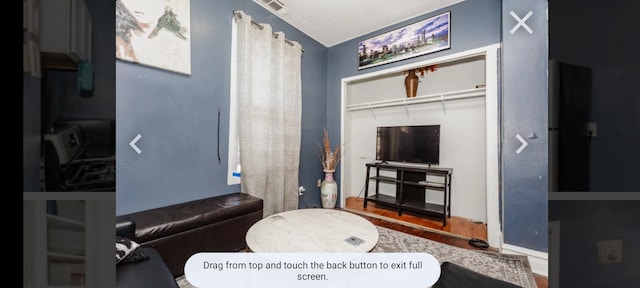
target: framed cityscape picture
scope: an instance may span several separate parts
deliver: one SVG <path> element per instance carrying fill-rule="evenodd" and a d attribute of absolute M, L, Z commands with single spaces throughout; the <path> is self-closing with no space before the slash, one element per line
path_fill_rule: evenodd
<path fill-rule="evenodd" d="M 451 12 L 449 11 L 439 15 L 411 24 L 377 36 L 365 40 L 358 43 L 358 69 L 363 69 L 419 56 L 450 48 L 450 20 Z"/>
<path fill-rule="evenodd" d="M 116 0 L 116 58 L 123 60 L 137 63 L 189 75 L 191 74 L 190 19 L 190 0 L 170 0 L 166 1 L 146 0 Z"/>

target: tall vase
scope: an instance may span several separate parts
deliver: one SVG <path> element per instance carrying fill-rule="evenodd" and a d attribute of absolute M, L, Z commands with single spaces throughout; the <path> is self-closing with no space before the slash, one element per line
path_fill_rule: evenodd
<path fill-rule="evenodd" d="M 415 72 L 417 71 L 413 70 L 413 69 L 408 71 L 408 75 L 406 76 L 404 81 L 406 92 L 406 94 L 407 98 L 411 98 L 416 97 L 418 87 L 419 79 Z"/>
<path fill-rule="evenodd" d="M 321 200 L 323 208 L 335 208 L 337 199 L 337 184 L 333 177 L 335 170 L 324 170 L 325 176 L 321 184 L 320 190 L 321 192 Z"/>

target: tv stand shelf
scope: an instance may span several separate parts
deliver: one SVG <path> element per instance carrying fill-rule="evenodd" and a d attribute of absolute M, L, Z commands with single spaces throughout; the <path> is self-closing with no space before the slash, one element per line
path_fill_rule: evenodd
<path fill-rule="evenodd" d="M 446 227 L 446 221 L 451 215 L 450 209 L 451 201 L 451 180 L 453 169 L 440 167 L 423 167 L 398 164 L 389 164 L 385 162 L 381 163 L 370 163 L 366 164 L 366 174 L 364 204 L 365 209 L 368 201 L 398 209 L 399 216 L 406 211 L 432 216 L 441 217 L 443 222 L 443 227 Z M 443 204 L 425 203 L 425 190 L 431 190 L 442 191 L 444 200 Z M 379 193 L 379 183 L 391 183 L 396 185 L 396 191 L 395 196 L 384 195 Z M 395 171 L 396 177 L 384 176 L 379 173 L 384 170 L 391 171 Z M 375 194 L 369 194 L 369 185 L 371 181 L 375 182 Z M 427 175 L 435 176 L 443 181 L 427 181 Z M 375 175 L 371 175 L 372 168 L 375 168 Z"/>

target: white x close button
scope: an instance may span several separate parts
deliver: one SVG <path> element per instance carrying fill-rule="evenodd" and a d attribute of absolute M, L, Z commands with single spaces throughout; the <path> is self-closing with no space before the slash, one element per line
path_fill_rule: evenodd
<path fill-rule="evenodd" d="M 515 12 L 511 11 L 510 14 L 518 22 L 510 31 L 511 34 L 515 33 L 520 27 L 522 27 L 526 30 L 527 30 L 529 34 L 533 34 L 533 30 L 525 23 L 526 21 L 533 13 L 534 12 L 530 11 L 522 18 L 519 17 Z"/>

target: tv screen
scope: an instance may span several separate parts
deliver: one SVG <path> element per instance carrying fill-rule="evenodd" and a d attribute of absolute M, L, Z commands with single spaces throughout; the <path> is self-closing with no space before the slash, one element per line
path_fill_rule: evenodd
<path fill-rule="evenodd" d="M 376 141 L 376 160 L 402 162 L 432 164 L 439 164 L 440 125 L 423 125 L 421 126 L 398 126 L 378 127 Z"/>

